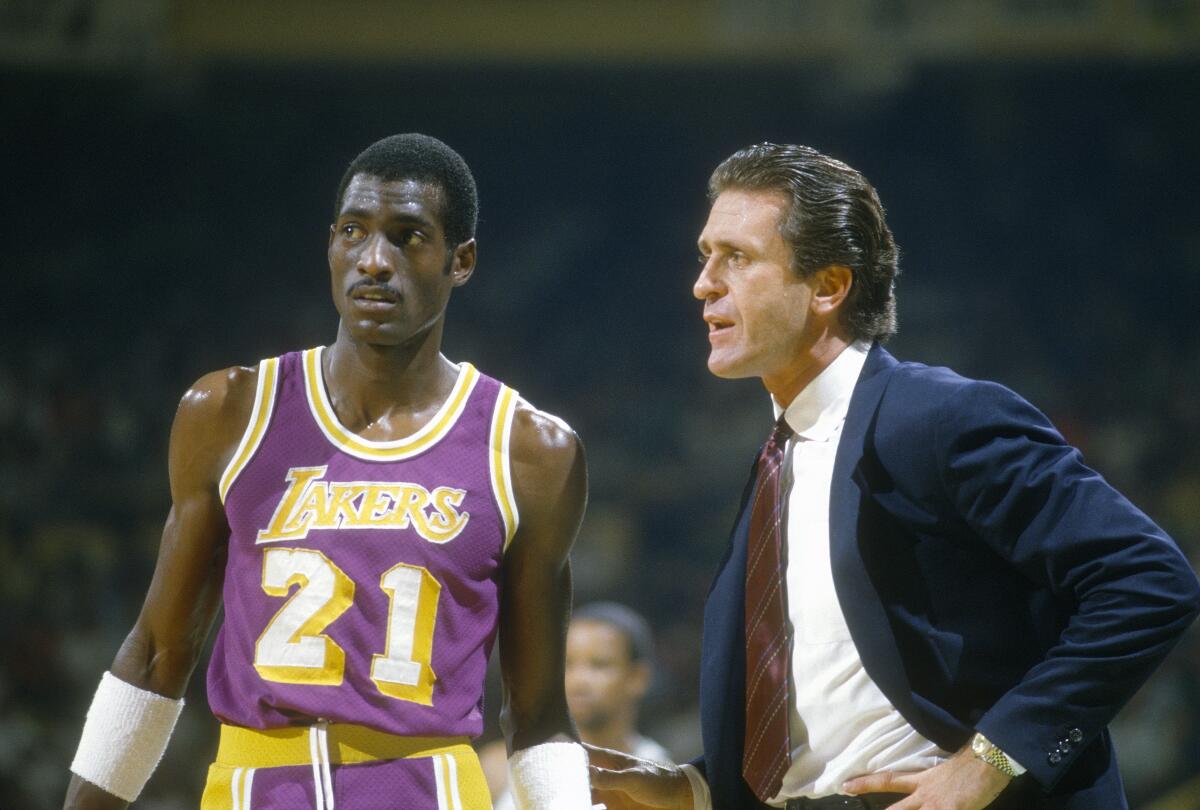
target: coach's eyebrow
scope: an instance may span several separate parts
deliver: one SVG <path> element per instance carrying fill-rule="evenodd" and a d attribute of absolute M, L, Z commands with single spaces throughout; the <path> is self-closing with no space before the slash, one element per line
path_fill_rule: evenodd
<path fill-rule="evenodd" d="M 737 243 L 728 239 L 718 238 L 710 241 L 706 240 L 698 240 L 697 245 L 698 249 L 702 251 L 706 245 L 713 250 L 739 250 L 744 249 Z"/>

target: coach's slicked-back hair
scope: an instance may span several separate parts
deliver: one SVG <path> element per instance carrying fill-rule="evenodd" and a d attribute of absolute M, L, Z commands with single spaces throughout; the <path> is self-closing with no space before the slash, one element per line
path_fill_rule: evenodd
<path fill-rule="evenodd" d="M 894 279 L 898 274 L 898 249 L 886 223 L 884 210 L 875 190 L 860 172 L 807 146 L 761 143 L 734 153 L 715 169 L 708 184 L 710 202 L 727 189 L 781 192 L 790 199 L 790 210 L 781 225 L 781 234 L 793 251 L 793 268 L 802 278 L 830 265 L 846 265 L 853 273 L 852 287 L 840 311 L 843 322 L 855 339 L 885 340 L 897 331 Z"/>
<path fill-rule="evenodd" d="M 472 173 L 463 158 L 445 143 L 433 137 L 417 133 L 391 135 L 370 145 L 351 162 L 340 181 L 335 198 L 334 219 L 338 216 L 346 189 L 353 177 L 360 174 L 376 177 L 384 181 L 413 180 L 430 184 L 439 188 L 442 194 L 443 209 L 440 213 L 447 241 L 452 248 L 474 237 L 478 213 L 478 192 Z"/>

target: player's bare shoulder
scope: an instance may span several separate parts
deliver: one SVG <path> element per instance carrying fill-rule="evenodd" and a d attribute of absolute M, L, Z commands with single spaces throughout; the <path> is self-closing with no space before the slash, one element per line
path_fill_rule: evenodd
<path fill-rule="evenodd" d="M 259 372 L 258 367 L 236 366 L 206 374 L 189 387 L 179 403 L 172 428 L 170 458 L 173 480 L 177 475 L 214 482 L 233 454 L 245 430 L 254 406 Z"/>
<path fill-rule="evenodd" d="M 565 538 L 569 546 L 586 504 L 587 482 L 586 460 L 582 443 L 575 431 L 563 420 L 534 406 L 522 399 L 515 409 L 511 433 L 510 452 L 514 488 L 521 517 L 518 537 L 543 534 Z"/>
<path fill-rule="evenodd" d="M 569 474 L 572 468 L 583 462 L 583 445 L 575 431 L 561 418 L 535 407 L 524 399 L 519 399 L 514 413 L 511 437 L 511 459 L 514 469 L 514 477 L 519 484 L 524 479 L 541 480 L 545 483 L 562 479 Z"/>

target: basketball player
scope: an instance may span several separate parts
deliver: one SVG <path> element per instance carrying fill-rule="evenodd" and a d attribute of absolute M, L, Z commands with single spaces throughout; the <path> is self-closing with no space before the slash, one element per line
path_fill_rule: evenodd
<path fill-rule="evenodd" d="M 351 163 L 340 184 L 327 252 L 339 328 L 333 344 L 209 374 L 183 396 L 172 430 L 169 462 L 172 498 L 156 569 L 141 613 L 95 695 L 74 762 L 66 808 L 118 808 L 135 799 L 160 757 L 182 706 L 181 697 L 221 604 L 225 613 L 208 671 L 208 702 L 221 723 L 220 746 L 202 798 L 203 810 L 289 808 L 489 808 L 483 774 L 468 741 L 481 731 L 484 668 L 499 625 L 511 775 L 520 807 L 590 807 L 585 758 L 566 710 L 562 653 L 570 600 L 569 552 L 586 502 L 586 469 L 581 445 L 571 429 L 465 362 L 453 363 L 440 353 L 448 299 L 475 271 L 477 195 L 471 172 L 458 154 L 436 139 L 411 133 L 389 137 L 369 147 Z"/>
<path fill-rule="evenodd" d="M 638 706 L 650 685 L 652 677 L 653 640 L 649 626 L 639 614 L 624 605 L 611 602 L 596 602 L 579 607 L 573 614 L 566 641 L 566 695 L 570 712 L 584 743 L 627 753 L 642 759 L 665 763 L 672 762 L 670 755 L 659 743 L 637 732 Z M 498 810 L 509 810 L 514 806 L 508 784 L 504 745 L 498 740 L 480 749 L 480 758 Z"/>

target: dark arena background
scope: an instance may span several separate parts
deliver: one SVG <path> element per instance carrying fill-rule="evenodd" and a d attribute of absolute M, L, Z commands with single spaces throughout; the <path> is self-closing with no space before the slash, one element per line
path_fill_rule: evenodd
<path fill-rule="evenodd" d="M 878 188 L 902 251 L 896 354 L 1010 384 L 1049 414 L 1092 464 L 1200 560 L 1200 4 L 1186 0 L 935 0 L 620 2 L 425 3 L 238 0 L 0 0 L 0 155 L 3 287 L 0 304 L 0 808 L 42 808 L 60 803 L 85 710 L 98 680 L 133 621 L 147 584 L 168 505 L 165 441 L 178 397 L 203 372 L 333 340 L 336 325 L 324 255 L 332 196 L 344 166 L 363 146 L 390 132 L 423 131 L 450 142 L 474 168 L 481 193 L 480 270 L 451 302 L 446 353 L 516 385 L 530 401 L 569 420 L 588 446 L 592 500 L 575 553 L 576 602 L 616 598 L 644 611 L 659 636 L 658 673 L 642 726 L 682 759 L 697 754 L 696 686 L 701 609 L 747 469 L 770 416 L 768 399 L 756 382 L 717 382 L 705 371 L 706 333 L 691 291 L 708 171 L 732 150 L 762 140 L 809 143 L 862 169 Z M 1200 639 L 1195 627 L 1113 726 L 1124 777 L 1134 807 L 1200 808 Z M 194 807 L 216 743 L 200 666 L 172 746 L 138 806 L 160 810 Z M 491 688 L 487 737 L 495 737 L 496 689 Z"/>

